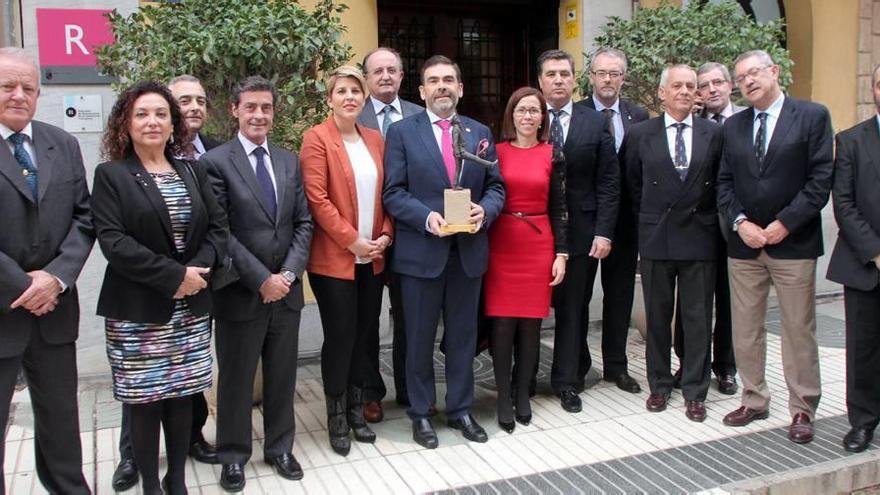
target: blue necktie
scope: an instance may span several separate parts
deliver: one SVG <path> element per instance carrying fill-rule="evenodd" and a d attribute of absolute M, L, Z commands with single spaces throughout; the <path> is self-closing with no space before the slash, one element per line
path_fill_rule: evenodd
<path fill-rule="evenodd" d="M 386 105 L 382 111 L 384 115 L 381 130 L 383 137 L 386 136 L 388 130 L 390 126 L 393 122 L 391 116 L 395 109 L 392 105 Z"/>
<path fill-rule="evenodd" d="M 277 204 L 275 190 L 266 164 L 264 158 L 266 151 L 263 147 L 257 147 L 252 153 L 256 159 L 256 177 L 261 189 L 263 193 L 263 198 L 271 216 L 275 220 L 277 208 Z"/>
<path fill-rule="evenodd" d="M 683 131 L 687 125 L 687 124 L 679 122 L 672 125 L 676 128 L 674 165 L 682 181 L 684 181 L 686 177 L 689 165 L 688 163 L 685 144 L 683 136 Z"/>
<path fill-rule="evenodd" d="M 31 156 L 27 152 L 23 145 L 26 136 L 20 132 L 9 135 L 8 139 L 14 146 L 14 157 L 21 167 L 26 181 L 31 190 L 34 201 L 37 202 L 38 198 L 38 181 L 37 170 L 33 163 Z"/>

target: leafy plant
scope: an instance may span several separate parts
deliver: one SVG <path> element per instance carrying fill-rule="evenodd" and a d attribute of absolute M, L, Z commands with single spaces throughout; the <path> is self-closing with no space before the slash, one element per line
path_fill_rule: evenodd
<path fill-rule="evenodd" d="M 278 88 L 279 100 L 276 106 L 275 123 L 271 139 L 277 144 L 297 150 L 302 132 L 325 118 L 326 112 L 322 74 L 346 62 L 351 56 L 351 47 L 340 39 L 345 29 L 338 15 L 348 7 L 330 0 L 321 0 L 309 11 L 293 0 L 279 1 L 251 0 L 187 0 L 179 3 L 165 2 L 143 6 L 137 12 L 126 17 L 114 12 L 107 14 L 117 42 L 101 48 L 97 54 L 100 67 L 104 73 L 117 78 L 116 89 L 121 89 L 136 81 L 148 79 L 166 82 L 179 74 L 191 74 L 201 80 L 210 102 L 207 133 L 219 137 L 231 137 L 238 126 L 229 113 L 230 94 L 235 85 L 246 76 L 261 75 L 271 80 Z"/>
<path fill-rule="evenodd" d="M 784 39 L 783 20 L 758 24 L 744 14 L 737 3 L 728 1 L 715 4 L 692 1 L 684 8 L 664 2 L 659 8 L 639 8 L 629 21 L 613 16 L 595 40 L 595 45 L 621 49 L 628 57 L 628 66 L 625 83 L 622 90 L 623 97 L 637 102 L 647 108 L 659 111 L 661 103 L 656 93 L 660 75 L 664 67 L 670 64 L 685 63 L 695 68 L 709 61 L 725 64 L 733 74 L 733 61 L 743 52 L 755 49 L 765 49 L 780 67 L 780 84 L 786 88 L 791 82 L 791 69 L 793 65 L 788 52 L 781 43 Z M 588 69 L 578 77 L 581 94 L 591 93 Z M 585 68 L 590 65 L 590 54 L 585 54 Z"/>

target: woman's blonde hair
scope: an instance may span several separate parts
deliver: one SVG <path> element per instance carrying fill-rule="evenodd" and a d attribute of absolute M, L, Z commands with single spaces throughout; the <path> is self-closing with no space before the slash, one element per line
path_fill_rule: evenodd
<path fill-rule="evenodd" d="M 348 65 L 345 65 L 338 67 L 330 72 L 325 82 L 326 90 L 326 97 L 330 96 L 338 80 L 342 78 L 352 78 L 356 80 L 361 90 L 365 95 L 367 92 L 366 81 L 361 71 L 356 67 Z"/>

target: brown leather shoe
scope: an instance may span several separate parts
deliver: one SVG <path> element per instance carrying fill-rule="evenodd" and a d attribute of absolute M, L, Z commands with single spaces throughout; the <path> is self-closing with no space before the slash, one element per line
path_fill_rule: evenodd
<path fill-rule="evenodd" d="M 737 427 L 745 426 L 755 420 L 766 419 L 769 417 L 769 410 L 761 411 L 749 408 L 745 406 L 741 406 L 741 407 L 732 412 L 727 414 L 723 419 L 723 423 L 728 426 Z"/>
<path fill-rule="evenodd" d="M 792 420 L 789 431 L 789 439 L 795 443 L 802 444 L 808 443 L 812 441 L 814 436 L 814 432 L 813 425 L 809 417 L 806 413 L 797 413 Z"/>
<path fill-rule="evenodd" d="M 382 421 L 384 417 L 384 413 L 381 401 L 364 401 L 363 416 L 367 422 L 372 423 L 377 423 Z"/>
<path fill-rule="evenodd" d="M 703 422 L 706 417 L 706 410 L 704 401 L 685 401 L 686 408 L 685 415 L 690 420 L 696 422 Z"/>
<path fill-rule="evenodd" d="M 660 412 L 666 410 L 667 402 L 669 397 L 669 393 L 651 393 L 646 401 L 646 409 L 651 412 Z"/>

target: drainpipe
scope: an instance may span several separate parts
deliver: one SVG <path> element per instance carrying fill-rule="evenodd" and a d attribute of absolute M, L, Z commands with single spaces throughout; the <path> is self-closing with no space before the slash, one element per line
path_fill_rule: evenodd
<path fill-rule="evenodd" d="M 0 30 L 3 33 L 2 46 L 18 46 L 15 34 L 15 23 L 14 21 L 17 16 L 15 16 L 15 4 L 18 0 L 2 0 L 2 8 L 0 8 L 0 12 L 2 12 L 3 24 Z"/>

